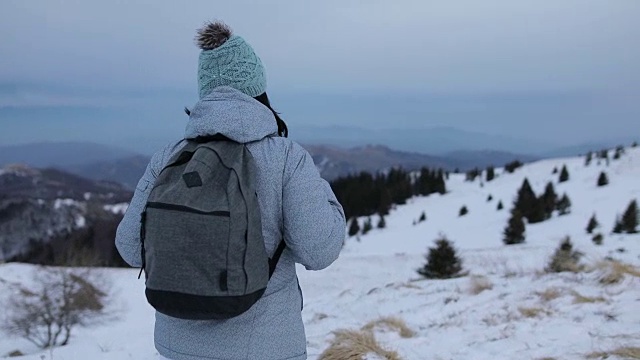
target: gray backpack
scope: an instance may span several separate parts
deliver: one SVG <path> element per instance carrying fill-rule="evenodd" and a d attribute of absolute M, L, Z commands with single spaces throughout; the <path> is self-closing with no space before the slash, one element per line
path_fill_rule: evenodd
<path fill-rule="evenodd" d="M 142 257 L 146 280 L 146 296 L 149 303 L 159 312 L 176 318 L 200 320 L 232 318 L 245 312 L 261 298 L 285 246 L 282 240 L 273 257 L 268 258 L 263 239 L 260 212 L 255 185 L 257 169 L 253 158 L 245 145 L 231 141 L 218 135 L 197 141 L 191 140 L 160 172 L 152 189 L 141 220 Z"/>

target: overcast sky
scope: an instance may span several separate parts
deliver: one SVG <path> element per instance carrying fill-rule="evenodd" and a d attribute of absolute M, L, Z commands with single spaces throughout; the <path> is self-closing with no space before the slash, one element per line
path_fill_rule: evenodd
<path fill-rule="evenodd" d="M 343 1 L 181 1 L 169 0 L 121 1 L 1 0 L 0 5 L 0 144 L 48 139 L 57 140 L 81 139 L 96 131 L 108 142 L 119 143 L 141 136 L 167 138 L 184 127 L 181 107 L 196 101 L 196 70 L 198 51 L 193 42 L 194 31 L 206 20 L 221 19 L 251 43 L 267 67 L 268 92 L 291 127 L 339 125 L 380 128 L 425 128 L 440 126 L 560 143 L 640 135 L 640 0 L 466 1 Z M 540 129 L 552 125 L 555 131 Z"/>

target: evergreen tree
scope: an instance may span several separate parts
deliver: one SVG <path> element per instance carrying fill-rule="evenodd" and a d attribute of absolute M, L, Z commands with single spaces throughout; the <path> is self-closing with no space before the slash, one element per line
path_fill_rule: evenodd
<path fill-rule="evenodd" d="M 595 214 L 593 214 L 588 223 L 586 230 L 588 234 L 592 234 L 593 230 L 599 226 L 599 224 L 596 218 Z"/>
<path fill-rule="evenodd" d="M 513 209 L 511 213 L 511 217 L 508 221 L 507 225 L 503 232 L 503 241 L 506 245 L 510 245 L 522 243 L 525 241 L 525 232 L 526 230 L 522 215 L 517 209 Z"/>
<path fill-rule="evenodd" d="M 356 217 L 352 218 L 350 226 L 348 232 L 348 234 L 350 237 L 358 234 L 360 230 L 360 228 Z"/>
<path fill-rule="evenodd" d="M 486 170 L 486 181 L 488 182 L 492 181 L 495 177 L 495 169 L 493 166 L 489 166 Z"/>
<path fill-rule="evenodd" d="M 565 192 L 557 204 L 557 210 L 559 211 L 559 215 L 565 215 L 569 213 L 570 213 L 571 207 L 571 202 L 569 198 Z"/>
<path fill-rule="evenodd" d="M 548 182 L 545 188 L 545 190 L 540 200 L 542 203 L 543 209 L 545 216 L 545 220 L 551 217 L 556 206 L 557 199 L 557 195 L 555 191 L 554 186 L 552 182 Z"/>
<path fill-rule="evenodd" d="M 592 160 L 593 154 L 590 150 L 586 155 L 585 164 L 585 166 L 589 166 Z"/>
<path fill-rule="evenodd" d="M 634 198 L 630 203 L 621 218 L 622 231 L 629 234 L 637 233 L 639 231 L 637 230 L 639 219 L 639 215 L 637 202 Z"/>
<path fill-rule="evenodd" d="M 515 170 L 523 165 L 523 163 L 518 160 L 515 160 L 511 162 L 506 164 L 505 167 L 505 171 L 507 171 L 509 173 L 513 173 Z"/>
<path fill-rule="evenodd" d="M 637 147 L 638 145 L 637 141 L 634 141 L 631 146 L 633 148 Z"/>
<path fill-rule="evenodd" d="M 613 158 L 615 160 L 621 159 L 620 158 L 623 153 L 624 155 L 624 147 L 621 145 L 620 145 L 616 147 L 615 152 Z"/>
<path fill-rule="evenodd" d="M 620 234 L 623 233 L 623 227 L 622 222 L 619 216 L 616 219 L 612 232 L 616 234 Z"/>
<path fill-rule="evenodd" d="M 565 164 L 563 166 L 560 173 L 559 180 L 560 183 L 565 182 L 569 180 L 569 174 Z"/>
<path fill-rule="evenodd" d="M 418 222 L 421 222 L 426 221 L 426 213 L 423 211 L 420 216 L 418 220 Z"/>
<path fill-rule="evenodd" d="M 446 193 L 446 191 L 445 172 L 444 174 L 443 170 L 439 170 L 434 182 L 434 186 L 433 189 L 435 193 L 444 194 Z M 447 179 L 449 175 L 446 175 Z"/>
<path fill-rule="evenodd" d="M 503 209 L 504 207 L 502 201 L 499 201 L 497 206 L 497 210 L 499 211 Z"/>
<path fill-rule="evenodd" d="M 364 235 L 366 234 L 373 229 L 370 217 L 364 222 L 363 228 L 362 231 L 363 236 Z"/>
<path fill-rule="evenodd" d="M 554 167 L 552 171 L 552 174 L 557 174 L 558 172 L 558 168 L 556 167 Z"/>
<path fill-rule="evenodd" d="M 482 172 L 480 169 L 476 168 L 474 168 L 466 173 L 466 176 L 465 181 L 473 182 L 476 178 L 480 176 Z"/>
<path fill-rule="evenodd" d="M 518 192 L 516 200 L 514 205 L 516 209 L 518 209 L 520 214 L 527 219 L 529 223 L 535 223 L 544 221 L 545 217 L 544 206 L 542 202 L 536 196 L 531 187 L 527 178 L 525 178 L 521 187 Z"/>
<path fill-rule="evenodd" d="M 491 202 L 493 199 L 492 195 L 490 193 L 487 198 L 487 202 Z"/>
<path fill-rule="evenodd" d="M 378 229 L 382 229 L 386 227 L 386 223 L 385 219 L 383 215 L 380 215 L 380 217 L 377 226 Z"/>
<path fill-rule="evenodd" d="M 459 211 L 459 215 L 460 217 L 465 216 L 469 212 L 466 206 L 462 206 Z"/>
<path fill-rule="evenodd" d="M 597 181 L 597 186 L 600 187 L 608 185 L 609 181 L 607 176 L 605 172 L 604 171 L 600 173 L 600 174 Z"/>
<path fill-rule="evenodd" d="M 602 245 L 604 237 L 602 233 L 597 233 L 599 234 L 595 234 L 592 238 L 593 243 L 596 245 Z"/>
<path fill-rule="evenodd" d="M 436 240 L 436 248 L 430 248 L 428 253 L 425 257 L 428 262 L 421 268 L 417 272 L 424 277 L 430 279 L 447 279 L 461 276 L 462 268 L 462 261 L 457 255 L 455 249 L 450 242 L 445 236 L 442 236 Z"/>

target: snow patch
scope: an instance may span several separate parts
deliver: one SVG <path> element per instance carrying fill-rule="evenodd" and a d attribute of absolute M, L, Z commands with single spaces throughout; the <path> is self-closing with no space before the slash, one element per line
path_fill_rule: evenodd
<path fill-rule="evenodd" d="M 115 214 L 124 214 L 126 211 L 129 205 L 128 203 L 118 203 L 120 204 L 116 204 L 104 205 L 103 208 L 106 211 L 111 212 Z"/>

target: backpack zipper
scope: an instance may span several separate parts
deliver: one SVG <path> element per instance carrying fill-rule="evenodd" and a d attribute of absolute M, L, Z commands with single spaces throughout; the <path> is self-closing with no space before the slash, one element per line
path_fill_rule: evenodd
<path fill-rule="evenodd" d="M 225 217 L 230 217 L 230 211 L 224 211 L 220 210 L 214 211 L 205 211 L 194 209 L 193 208 L 181 205 L 172 204 L 156 202 L 148 202 L 147 207 L 158 209 L 170 210 L 187 212 L 199 214 L 204 215 L 218 216 Z"/>

